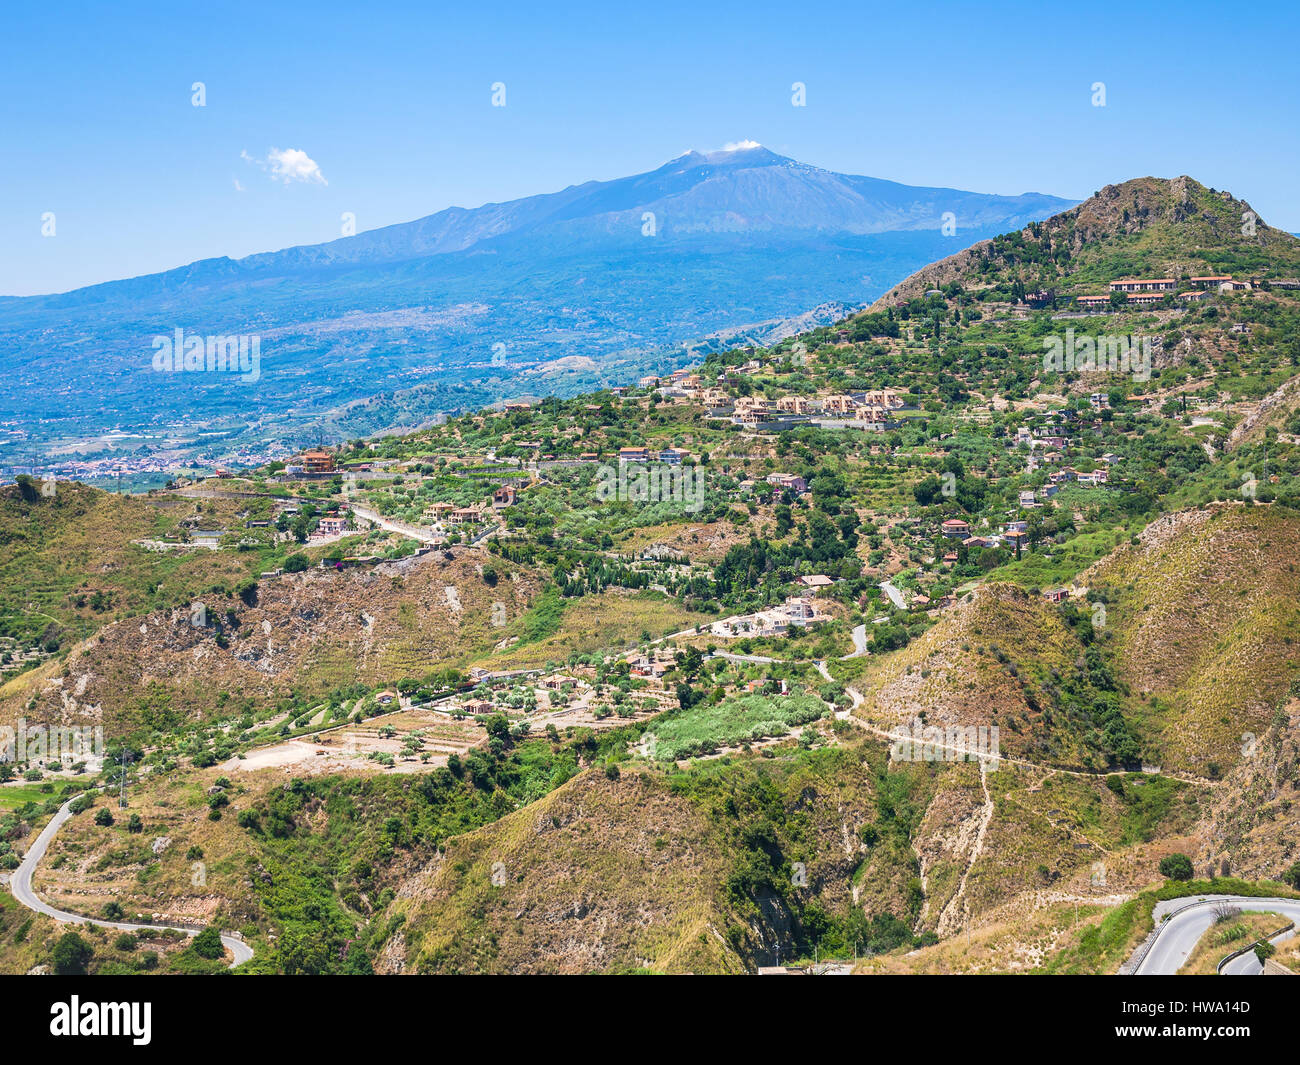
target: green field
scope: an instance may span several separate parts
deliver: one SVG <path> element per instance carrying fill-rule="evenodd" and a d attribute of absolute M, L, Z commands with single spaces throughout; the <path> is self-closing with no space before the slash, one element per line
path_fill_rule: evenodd
<path fill-rule="evenodd" d="M 657 760 L 670 760 L 710 753 L 723 746 L 785 734 L 794 727 L 816 720 L 829 712 L 828 706 L 814 695 L 794 694 L 786 696 L 747 695 L 725 699 L 716 705 L 698 705 L 662 723 L 655 729 L 652 749 Z"/>
<path fill-rule="evenodd" d="M 30 783 L 17 784 L 13 783 L 0 786 L 0 810 L 12 810 L 29 803 L 43 804 L 52 798 L 61 798 L 70 790 L 67 783 L 62 782 L 50 784 Z M 41 790 L 48 787 L 52 790 Z"/>

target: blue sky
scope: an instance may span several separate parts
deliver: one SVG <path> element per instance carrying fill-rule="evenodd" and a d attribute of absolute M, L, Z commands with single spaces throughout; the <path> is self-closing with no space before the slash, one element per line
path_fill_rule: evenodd
<path fill-rule="evenodd" d="M 1296 176 L 1300 81 L 1295 78 L 1296 5 L 1257 3 L 1239 20 L 1219 3 L 1109 4 L 562 4 L 397 4 L 35 4 L 9 1 L 0 64 L 0 294 L 47 292 L 174 267 L 200 258 L 242 255 L 337 238 L 346 211 L 362 230 L 419 217 L 452 205 L 474 206 L 652 169 L 688 148 L 707 150 L 746 138 L 825 169 L 1003 194 L 1036 190 L 1081 199 L 1105 184 L 1141 175 L 1189 175 L 1248 200 L 1268 223 L 1300 231 Z M 276 177 L 270 150 L 303 152 L 291 169 L 298 179 Z M 792 83 L 806 84 L 806 107 L 791 106 Z M 506 85 L 506 107 L 491 106 L 494 82 Z M 195 81 L 206 85 L 206 107 L 190 104 Z M 1092 84 L 1106 85 L 1106 107 L 1092 106 Z M 45 213 L 54 213 L 54 237 L 41 236 Z"/>

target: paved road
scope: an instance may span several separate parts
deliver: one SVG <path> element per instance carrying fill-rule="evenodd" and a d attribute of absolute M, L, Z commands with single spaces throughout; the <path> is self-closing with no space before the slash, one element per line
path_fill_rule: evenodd
<path fill-rule="evenodd" d="M 856 626 L 853 630 L 851 634 L 854 646 L 854 651 L 843 657 L 849 659 L 861 656 L 867 653 L 866 624 Z"/>
<path fill-rule="evenodd" d="M 487 538 L 498 534 L 502 532 L 502 525 L 498 524 L 488 528 L 473 538 L 469 541 L 469 546 L 475 546 Z"/>
<path fill-rule="evenodd" d="M 1176 973 L 1186 961 L 1202 936 L 1215 922 L 1214 903 L 1225 901 L 1244 911 L 1273 912 L 1300 923 L 1300 899 L 1254 898 L 1212 895 L 1200 897 L 1206 900 L 1203 904 L 1197 904 L 1165 921 L 1154 944 L 1136 971 L 1137 975 L 1166 975 Z M 1261 967 L 1252 953 L 1225 966 L 1224 974 L 1258 974 Z M 1188 899 L 1177 899 L 1159 903 L 1152 913 L 1158 924 L 1166 914 L 1190 904 Z"/>
<path fill-rule="evenodd" d="M 167 929 L 182 932 L 192 937 L 198 934 L 194 930 L 171 925 L 122 922 L 94 919 L 53 908 L 40 899 L 32 890 L 32 878 L 36 868 L 60 828 L 72 815 L 71 806 L 74 799 L 63 805 L 33 843 L 11 880 L 10 888 L 17 901 L 28 908 L 60 922 L 80 924 L 93 923 L 98 926 L 127 931 L 141 931 Z M 221 940 L 224 946 L 233 953 L 234 959 L 230 967 L 234 968 L 252 959 L 255 953 L 243 940 L 223 934 Z"/>
<path fill-rule="evenodd" d="M 710 657 L 716 658 L 720 658 L 731 661 L 737 661 L 761 664 L 769 664 L 785 660 L 780 660 L 769 656 L 749 655 L 719 651 L 715 651 Z"/>
<path fill-rule="evenodd" d="M 350 508 L 355 515 L 369 521 L 388 531 L 409 537 L 423 543 L 432 545 L 444 543 L 445 537 L 435 534 L 430 530 L 387 518 L 375 510 L 362 504 L 349 501 Z"/>

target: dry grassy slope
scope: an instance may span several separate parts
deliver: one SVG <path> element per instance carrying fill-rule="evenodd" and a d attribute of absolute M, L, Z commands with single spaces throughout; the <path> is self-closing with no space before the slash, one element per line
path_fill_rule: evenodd
<path fill-rule="evenodd" d="M 1195 828 L 1203 789 L 1184 787 L 1163 812 L 1152 817 L 1152 839 L 1148 844 L 1125 835 L 1126 819 L 1132 812 L 1102 780 L 1022 767 L 1004 761 L 998 770 L 987 775 L 988 803 L 973 764 L 936 765 L 933 792 L 912 845 L 920 860 L 926 899 L 918 927 L 949 936 L 960 932 L 968 918 L 973 928 L 1008 918 L 1012 913 L 1024 918 L 1054 898 L 1137 890 L 1153 880 L 1157 861 L 1152 855 L 1187 848 L 1183 842 Z M 1105 865 L 1106 886 L 1100 891 L 1092 882 L 1095 862 Z M 1131 793 L 1153 785 L 1138 778 L 1125 784 Z M 1164 845 L 1176 838 L 1178 846 Z"/>
<path fill-rule="evenodd" d="M 1017 911 L 1008 919 L 993 920 L 972 928 L 969 938 L 965 934 L 904 954 L 881 955 L 862 961 L 854 971 L 856 975 L 961 975 L 1025 973 L 1078 936 L 1073 904 L 1046 903 L 1024 913 Z M 1085 927 L 1097 924 L 1105 911 L 1094 913 L 1085 909 L 1082 920 Z"/>
<path fill-rule="evenodd" d="M 1265 437 L 1266 431 L 1270 426 L 1281 430 L 1300 409 L 1300 375 L 1291 378 L 1261 400 L 1229 433 L 1227 443 L 1230 450 L 1249 444 L 1260 443 Z"/>
<path fill-rule="evenodd" d="M 728 828 L 739 822 L 723 806 L 730 794 L 745 815 L 744 788 L 697 791 L 697 800 L 673 792 L 656 773 L 625 771 L 617 782 L 591 771 L 525 809 L 449 843 L 445 856 L 405 883 L 385 920 L 393 930 L 376 967 L 390 973 L 447 972 L 587 972 L 643 968 L 658 971 L 734 971 L 770 960 L 776 943 L 788 943 L 789 915 L 780 904 L 765 903 L 757 920 L 732 911 L 723 887 L 741 853 Z M 895 765 L 889 773 L 908 775 L 920 815 L 910 849 L 886 835 L 870 848 L 859 839 L 862 825 L 881 825 L 872 767 L 883 752 L 870 741 L 808 760 L 742 758 L 692 769 L 726 783 L 762 773 L 776 790 L 785 813 L 776 830 L 784 858 L 806 864 L 808 900 L 841 917 L 853 905 L 869 916 L 886 912 L 906 919 L 908 886 L 919 868 L 927 898 L 915 928 L 954 936 L 969 918 L 972 928 L 1027 915 L 1061 897 L 1131 890 L 1151 882 L 1159 855 L 1178 848 L 1196 813 L 1196 789 L 1187 789 L 1154 824 L 1154 843 L 1123 843 L 1125 806 L 1102 781 L 1016 768 L 1006 763 L 988 779 L 991 809 L 972 765 Z M 1106 861 L 1110 886 L 1101 892 L 1089 887 L 1093 861 Z M 733 929 L 743 934 L 733 950 Z"/>
<path fill-rule="evenodd" d="M 52 919 L 25 909 L 9 892 L 7 888 L 0 892 L 0 975 L 19 975 L 27 973 L 47 960 L 58 937 L 64 928 Z"/>
<path fill-rule="evenodd" d="M 32 695 L 37 705 L 26 713 L 29 720 L 67 721 L 104 720 L 107 732 L 138 722 L 140 699 L 151 688 L 170 697 L 172 707 L 192 715 L 215 709 L 220 692 L 269 701 L 293 688 L 316 693 L 353 682 L 388 683 L 405 676 L 419 676 L 474 652 L 488 651 L 506 630 L 493 626 L 492 603 L 504 602 L 508 619 L 519 618 L 537 593 L 537 583 L 528 572 L 481 552 L 464 552 L 449 564 L 436 554 L 384 564 L 368 570 L 310 571 L 261 581 L 255 607 L 235 597 L 207 597 L 208 616 L 225 624 L 230 646 L 218 647 L 214 629 L 193 627 L 188 610 L 158 612 L 112 624 L 77 648 L 64 665 L 19 678 L 0 690 L 0 721 L 16 718 Z M 476 569 L 490 558 L 500 577 L 495 587 L 488 587 Z M 226 610 L 234 610 L 239 626 L 231 628 L 225 618 Z M 455 588 L 454 603 L 446 589 Z"/>
<path fill-rule="evenodd" d="M 1050 699 L 1038 695 L 1051 670 L 1072 671 L 1083 649 L 1050 603 L 1009 585 L 987 585 L 976 590 L 923 635 L 899 651 L 873 661 L 859 686 L 865 698 L 856 715 L 878 727 L 888 729 L 908 724 L 922 712 L 928 725 L 999 726 L 1001 754 L 1042 763 L 1077 765 L 1083 761 L 1079 738 L 1062 723 L 1050 724 L 1042 710 L 1030 706 L 1030 696 L 1042 707 L 1050 705 Z"/>
<path fill-rule="evenodd" d="M 1115 628 L 1122 679 L 1132 688 L 1131 706 L 1144 716 L 1143 728 L 1153 755 L 1165 769 L 1209 773 L 1213 764 L 1225 772 L 1240 760 L 1243 733 L 1263 734 L 1296 671 L 1300 616 L 1297 599 L 1300 594 L 1300 523 L 1294 514 L 1270 507 L 1214 506 L 1159 518 L 1145 529 L 1136 548 L 1126 545 L 1079 577 L 1079 583 L 1105 589 L 1117 598 L 1108 611 L 1108 622 Z"/>
<path fill-rule="evenodd" d="M 1240 764 L 1228 775 L 1225 787 L 1220 789 L 1202 827 L 1203 845 L 1195 860 L 1199 871 L 1212 865 L 1218 870 L 1226 858 L 1232 873 L 1248 879 L 1276 877 L 1300 858 L 1300 701 L 1291 698 L 1285 709 L 1285 724 L 1276 723 L 1246 744 Z"/>
<path fill-rule="evenodd" d="M 147 551 L 131 541 L 158 537 L 174 530 L 179 521 L 207 511 L 204 504 L 164 496 L 152 502 L 140 497 L 110 493 L 69 482 L 58 482 L 54 496 L 27 503 L 14 486 L 0 489 L 0 608 L 24 609 L 29 603 L 77 631 L 86 632 L 149 603 L 148 587 L 156 583 L 163 598 L 178 598 L 194 589 L 216 583 L 232 584 L 248 575 L 248 562 L 230 553 L 201 550 L 171 557 Z M 69 601 L 69 594 L 79 589 L 112 593 L 112 607 L 99 613 Z"/>
<path fill-rule="evenodd" d="M 797 897 L 842 918 L 855 903 L 869 915 L 888 913 L 905 918 L 908 882 L 915 875 L 911 851 L 884 839 L 871 849 L 860 840 L 861 827 L 877 821 L 874 769 L 883 752 L 858 745 L 800 758 L 755 756 L 697 765 L 673 788 L 657 772 L 625 770 L 617 781 L 589 771 L 526 809 L 450 843 L 445 856 L 402 889 L 389 915 L 403 920 L 383 951 L 381 969 L 392 972 L 587 972 L 640 968 L 669 972 L 732 972 L 791 956 L 793 916 L 781 898 L 763 897 L 754 912 L 740 912 L 727 899 L 726 881 L 744 860 L 740 834 L 759 822 L 773 825 L 783 859 L 806 876 Z M 500 861 L 503 885 L 492 885 L 492 866 Z M 917 793 L 923 800 L 929 785 L 920 779 Z M 927 768 L 909 767 L 905 772 L 928 776 Z"/>
<path fill-rule="evenodd" d="M 132 789 L 131 812 L 143 818 L 144 832 L 129 833 L 126 816 L 116 809 L 112 798 L 96 797 L 95 807 L 111 807 L 117 820 L 110 828 L 95 824 L 93 811 L 72 817 L 55 838 L 33 881 L 39 896 L 71 912 L 98 915 L 108 901 L 117 901 L 129 916 L 143 915 L 150 920 L 199 924 L 216 921 L 224 927 L 240 929 L 254 924 L 260 912 L 249 879 L 249 855 L 254 852 L 248 832 L 237 825 L 237 811 L 250 808 L 272 788 L 283 786 L 284 776 L 268 773 L 240 776 L 223 819 L 214 822 L 208 818 L 208 790 L 222 775 L 216 768 L 142 777 Z M 204 852 L 200 865 L 186 855 L 195 845 Z"/>
<path fill-rule="evenodd" d="M 684 630 L 713 619 L 708 615 L 686 610 L 677 600 L 656 592 L 635 592 L 611 586 L 599 594 L 566 600 L 559 627 L 551 634 L 527 643 L 510 644 L 491 655 L 478 657 L 471 663 L 494 669 L 544 668 L 548 662 L 566 661 L 572 654 L 607 653 L 633 648 L 639 644 L 643 633 L 648 632 L 655 636 Z"/>
<path fill-rule="evenodd" d="M 961 923 L 970 886 L 965 895 L 961 891 L 961 878 L 973 860 L 977 859 L 985 805 L 978 769 L 972 764 L 945 766 L 938 773 L 933 797 L 927 806 L 912 847 L 918 858 L 926 899 L 919 920 L 920 928 L 950 935 Z"/>
<path fill-rule="evenodd" d="M 708 820 L 686 802 L 673 796 L 661 780 L 630 773 L 615 782 L 590 771 L 535 803 L 494 824 L 451 841 L 444 857 L 402 887 L 390 913 L 405 919 L 376 964 L 377 971 L 393 973 L 446 972 L 577 973 L 642 967 L 667 972 L 742 972 L 743 963 L 722 937 L 726 922 L 713 897 L 727 866 Z"/>
<path fill-rule="evenodd" d="M 1083 203 L 1042 222 L 1042 234 L 1057 246 L 1063 241 L 1072 254 L 1071 275 L 1105 259 L 1114 259 L 1116 270 L 1148 276 L 1173 276 L 1180 272 L 1189 276 L 1217 269 L 1217 252 L 1246 249 L 1266 255 L 1274 269 L 1261 271 L 1266 275 L 1294 277 L 1300 258 L 1300 240 L 1257 219 L 1254 236 L 1242 234 L 1242 216 L 1251 206 L 1223 191 L 1212 191 L 1186 175 L 1172 179 L 1145 177 L 1107 186 Z M 985 240 L 959 253 L 923 268 L 883 295 L 869 310 L 878 311 L 953 281 L 981 284 L 977 265 L 993 243 Z M 1028 242 L 1038 242 L 1030 226 L 1020 232 Z"/>

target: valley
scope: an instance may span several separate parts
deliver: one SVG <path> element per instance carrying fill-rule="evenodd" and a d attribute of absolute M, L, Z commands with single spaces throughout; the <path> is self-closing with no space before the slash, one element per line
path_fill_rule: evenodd
<path fill-rule="evenodd" d="M 49 906 L 99 920 L 213 929 L 252 950 L 239 973 L 775 973 L 779 972 L 1105 974 L 1192 951 L 1183 919 L 1166 940 L 1159 916 L 1204 896 L 1256 899 L 1279 915 L 1299 899 L 1300 551 L 1300 427 L 1291 387 L 1300 369 L 1300 240 L 1263 224 L 1242 232 L 1246 202 L 1183 177 L 1131 179 L 1044 219 L 1028 218 L 822 320 L 606 372 L 609 379 L 470 396 L 452 416 L 349 427 L 245 469 L 192 470 L 144 493 L 116 495 L 63 479 L 22 478 L 0 491 L 3 564 L 1 727 L 100 729 L 101 761 L 29 749 L 0 764 L 0 875 L 11 875 L 61 806 L 74 801 L 30 881 Z M 6 900 L 0 911 L 0 969 L 22 973 L 50 965 L 63 928 Z M 176 941 L 144 952 L 95 937 L 92 972 L 206 972 L 227 962 Z M 347 247 L 294 250 L 297 261 L 352 270 Z M 424 233 L 431 250 L 462 240 L 454 229 Z M 1260 931 L 1245 917 L 1221 945 Z M 1063 351 L 1101 353 L 1095 362 L 1056 360 Z"/>

